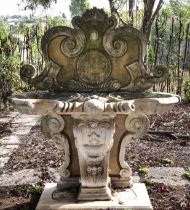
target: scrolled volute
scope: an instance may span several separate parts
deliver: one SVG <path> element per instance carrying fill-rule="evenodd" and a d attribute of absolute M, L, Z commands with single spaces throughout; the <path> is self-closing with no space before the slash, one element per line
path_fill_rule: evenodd
<path fill-rule="evenodd" d="M 54 84 L 53 78 L 49 76 L 48 75 L 52 68 L 52 66 L 51 62 L 47 62 L 47 64 L 42 72 L 38 75 L 36 73 L 36 69 L 33 65 L 29 64 L 25 64 L 21 67 L 20 72 L 20 77 L 23 81 L 28 83 L 29 84 L 34 85 L 36 89 L 40 90 L 44 90 L 51 89 L 51 88 Z"/>
<path fill-rule="evenodd" d="M 24 81 L 28 83 L 32 83 L 31 82 L 35 75 L 36 71 L 35 67 L 33 65 L 29 64 L 26 64 L 22 66 L 20 70 L 20 78 Z"/>
<path fill-rule="evenodd" d="M 155 83 L 159 83 L 163 82 L 168 78 L 169 74 L 168 68 L 167 67 L 162 65 L 160 65 L 156 66 L 153 70 L 153 80 Z"/>
<path fill-rule="evenodd" d="M 120 89 L 121 87 L 121 83 L 117 80 L 112 80 L 109 82 L 109 86 L 110 90 L 115 91 Z"/>
<path fill-rule="evenodd" d="M 113 16 L 112 16 L 108 18 L 110 19 L 108 21 L 109 27 L 115 28 L 117 25 L 117 19 Z"/>
<path fill-rule="evenodd" d="M 67 30 L 63 31 L 62 34 L 64 36 L 66 36 L 63 40 L 60 47 L 63 54 L 67 57 L 75 57 L 79 55 L 83 51 L 85 44 L 85 37 L 83 33 L 80 29 L 73 29 L 67 28 Z"/>
<path fill-rule="evenodd" d="M 80 27 L 83 22 L 83 19 L 79 16 L 75 16 L 74 18 L 73 16 L 72 23 L 73 27 L 76 28 Z"/>
<path fill-rule="evenodd" d="M 144 135 L 148 132 L 149 126 L 150 125 L 148 117 L 145 114 L 141 113 L 132 113 L 134 114 L 130 114 L 126 119 L 125 122 L 125 126 L 129 132 L 135 133 L 136 137 L 139 138 L 139 137 Z"/>
<path fill-rule="evenodd" d="M 126 177 L 130 177 L 132 173 L 132 171 L 130 167 L 128 165 L 128 167 L 121 169 L 119 173 L 121 177 L 126 178 Z"/>
<path fill-rule="evenodd" d="M 51 138 L 52 138 L 54 134 L 57 134 L 61 132 L 64 128 L 65 124 L 64 120 L 60 115 L 54 114 L 50 114 L 46 115 L 42 120 L 41 123 L 42 131 L 46 137 Z"/>
<path fill-rule="evenodd" d="M 64 157 L 64 161 L 62 166 L 60 167 L 59 172 L 60 176 L 66 178 L 70 176 L 70 172 L 68 168 L 70 163 L 70 149 L 68 141 L 68 139 L 63 133 L 60 133 L 53 135 L 53 139 L 56 143 L 61 144 L 63 145 L 64 149 L 64 153 L 65 153 Z"/>
<path fill-rule="evenodd" d="M 168 71 L 167 67 L 166 67 L 162 65 L 159 65 L 154 68 L 152 74 L 154 75 L 146 75 L 140 76 L 136 78 L 134 84 L 134 88 L 139 91 L 140 90 L 146 90 L 150 88 L 155 84 L 158 84 L 163 82 L 167 79 L 169 75 L 169 71 Z"/>
<path fill-rule="evenodd" d="M 124 33 L 119 33 L 121 32 L 117 29 L 115 29 L 117 22 L 115 18 L 111 17 L 109 20 L 110 28 L 108 29 L 103 37 L 103 45 L 105 50 L 110 56 L 115 57 L 120 57 L 124 55 L 127 51 L 127 41 L 122 37 L 125 37 L 121 35 Z"/>

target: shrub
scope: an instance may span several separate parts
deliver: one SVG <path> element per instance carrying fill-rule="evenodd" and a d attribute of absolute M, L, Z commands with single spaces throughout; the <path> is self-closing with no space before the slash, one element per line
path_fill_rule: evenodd
<path fill-rule="evenodd" d="M 140 168 L 139 171 L 139 173 L 145 174 L 149 172 L 151 170 L 148 168 Z"/>
<path fill-rule="evenodd" d="M 186 102 L 190 102 L 190 79 L 185 79 L 182 86 L 183 100 Z"/>
<path fill-rule="evenodd" d="M 183 175 L 183 177 L 190 181 L 190 171 L 186 171 Z"/>

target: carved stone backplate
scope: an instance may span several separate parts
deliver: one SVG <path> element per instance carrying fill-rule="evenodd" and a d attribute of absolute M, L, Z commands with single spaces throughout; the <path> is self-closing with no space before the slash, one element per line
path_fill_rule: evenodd
<path fill-rule="evenodd" d="M 138 91 L 140 92 L 148 89 L 153 86 L 153 84 L 162 82 L 168 77 L 168 70 L 163 66 L 158 66 L 154 68 L 152 74 L 150 74 L 146 71 L 143 63 L 145 52 L 145 40 L 143 34 L 135 28 L 127 26 L 117 27 L 117 21 L 114 17 L 110 17 L 101 9 L 94 8 L 90 10 L 87 10 L 82 17 L 74 17 L 72 21 L 73 28 L 63 26 L 59 26 L 48 29 L 45 33 L 42 39 L 42 46 L 41 46 L 45 59 L 46 66 L 40 75 L 36 75 L 34 66 L 27 64 L 21 67 L 20 75 L 23 80 L 34 85 L 37 89 L 44 90 L 75 91 L 90 91 L 94 90 L 99 91 L 115 91 L 124 90 L 130 92 Z"/>

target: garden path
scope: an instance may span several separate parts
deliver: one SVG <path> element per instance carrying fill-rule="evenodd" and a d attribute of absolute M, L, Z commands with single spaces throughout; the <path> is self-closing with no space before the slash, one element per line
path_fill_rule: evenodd
<path fill-rule="evenodd" d="M 37 172 L 33 169 L 26 169 L 10 173 L 11 174 L 4 173 L 4 166 L 9 163 L 10 158 L 14 151 L 18 149 L 20 145 L 27 144 L 26 139 L 22 138 L 23 136 L 28 134 L 33 126 L 34 126 L 39 123 L 40 116 L 32 115 L 21 114 L 17 112 L 10 112 L 9 114 L 4 116 L 0 118 L 0 124 L 5 126 L 5 133 L 3 133 L 4 129 L 3 127 L 1 131 L 3 135 L 0 139 L 0 186 L 10 186 L 27 184 L 31 184 L 40 181 L 37 175 L 39 175 L 39 172 Z M 8 125 L 9 129 L 7 131 L 7 127 Z"/>

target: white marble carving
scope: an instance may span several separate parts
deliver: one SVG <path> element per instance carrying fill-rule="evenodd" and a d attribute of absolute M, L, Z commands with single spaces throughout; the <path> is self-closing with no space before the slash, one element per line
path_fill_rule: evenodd
<path fill-rule="evenodd" d="M 55 114 L 49 114 L 44 117 L 43 118 L 41 124 L 42 131 L 46 137 L 51 138 L 57 143 L 63 145 L 65 154 L 65 159 L 63 164 L 60 168 L 60 178 L 62 179 L 66 178 L 70 176 L 70 172 L 68 169 L 68 167 L 70 163 L 70 149 L 67 137 L 62 133 L 62 132 L 64 128 L 65 124 L 63 117 L 59 115 Z"/>
<path fill-rule="evenodd" d="M 121 178 L 125 178 L 126 179 L 122 179 L 123 185 L 126 186 L 131 187 L 133 183 L 131 178 L 132 172 L 131 168 L 125 160 L 126 150 L 126 146 L 130 143 L 137 140 L 137 139 L 141 137 L 147 133 L 149 128 L 149 122 L 148 118 L 145 114 L 138 112 L 140 113 L 133 113 L 127 116 L 125 122 L 125 126 L 127 130 L 127 132 L 123 139 L 122 138 L 119 152 L 119 162 L 122 169 L 121 168 L 120 174 Z"/>
<path fill-rule="evenodd" d="M 113 143 L 113 135 L 115 131 L 114 118 L 116 114 L 109 114 L 103 113 L 104 109 L 104 103 L 96 99 L 92 99 L 84 103 L 84 111 L 94 113 L 89 115 L 87 114 L 78 114 L 80 115 L 73 114 L 74 122 L 73 130 L 75 138 L 75 144 L 78 151 L 80 169 L 81 189 L 78 199 L 81 200 L 111 200 L 111 191 L 109 187 L 110 179 L 108 175 L 109 163 L 109 156 Z M 91 193 L 89 193 L 91 189 Z"/>

